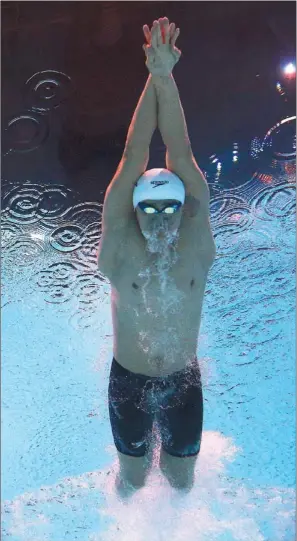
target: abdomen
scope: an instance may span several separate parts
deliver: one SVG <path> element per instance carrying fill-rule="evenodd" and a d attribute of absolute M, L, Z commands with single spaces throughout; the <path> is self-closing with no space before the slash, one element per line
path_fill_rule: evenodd
<path fill-rule="evenodd" d="M 178 313 L 171 314 L 166 318 L 162 312 L 156 315 L 148 313 L 143 307 L 132 303 L 121 308 L 118 298 L 112 297 L 112 314 L 114 333 L 113 353 L 117 361 L 123 366 L 133 372 L 154 376 L 170 374 L 185 367 L 188 361 L 193 359 L 196 354 L 201 315 L 201 305 L 193 300 L 182 304 Z"/>

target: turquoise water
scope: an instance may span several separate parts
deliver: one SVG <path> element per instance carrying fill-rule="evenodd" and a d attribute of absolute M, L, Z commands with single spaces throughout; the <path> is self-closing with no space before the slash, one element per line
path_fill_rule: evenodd
<path fill-rule="evenodd" d="M 84 201 L 74 192 L 62 186 L 48 186 L 26 182 L 21 185 L 4 183 L 2 214 L 2 529 L 3 539 L 13 541 L 168 541 L 293 541 L 295 535 L 295 163 L 277 163 L 269 175 L 258 174 L 238 188 L 215 187 L 211 202 L 211 220 L 217 248 L 217 256 L 207 283 L 198 352 L 204 389 L 204 423 L 201 449 L 196 468 L 194 489 L 186 496 L 172 490 L 158 470 L 158 438 L 153 467 L 146 486 L 125 503 L 117 498 L 114 488 L 117 460 L 109 422 L 107 400 L 108 377 L 112 356 L 112 332 L 109 285 L 96 269 L 96 255 L 100 231 L 102 205 L 93 201 Z"/>

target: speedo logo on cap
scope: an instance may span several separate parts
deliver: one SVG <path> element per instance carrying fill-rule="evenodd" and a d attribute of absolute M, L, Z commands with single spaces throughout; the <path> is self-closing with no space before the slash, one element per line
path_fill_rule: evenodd
<path fill-rule="evenodd" d="M 152 180 L 151 182 L 151 186 L 152 184 L 154 188 L 165 184 L 167 184 L 170 182 L 167 180 Z"/>

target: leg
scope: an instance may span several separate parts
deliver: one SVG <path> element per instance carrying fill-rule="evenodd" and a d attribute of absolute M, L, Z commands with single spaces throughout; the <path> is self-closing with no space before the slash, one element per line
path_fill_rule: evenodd
<path fill-rule="evenodd" d="M 116 480 L 116 488 L 119 495 L 123 498 L 129 497 L 136 490 L 142 488 L 145 484 L 146 479 L 151 467 L 153 455 L 153 449 L 151 446 L 144 456 L 140 457 L 127 455 L 118 451 L 118 455 L 120 467 Z"/>
<path fill-rule="evenodd" d="M 203 401 L 201 380 L 199 367 L 198 363 L 191 368 L 174 374 L 172 381 L 168 380 L 168 385 L 171 390 L 168 395 L 164 400 L 163 408 L 160 408 L 158 418 L 162 442 L 162 449 L 160 457 L 160 468 L 170 483 L 174 488 L 190 490 L 194 482 L 194 473 L 195 465 L 200 449 L 202 433 L 203 417 Z"/>
<path fill-rule="evenodd" d="M 145 484 L 146 478 L 151 466 L 150 461 L 147 455 L 140 457 L 136 457 L 123 454 L 118 451 L 119 462 L 120 466 L 117 484 L 126 487 L 131 487 L 135 489 L 142 488 Z"/>
<path fill-rule="evenodd" d="M 160 458 L 160 468 L 162 472 L 168 480 L 172 487 L 176 489 L 188 491 L 192 489 L 194 482 L 194 470 L 196 461 L 198 455 L 187 457 L 177 457 L 170 455 L 163 449 L 161 449 Z"/>
<path fill-rule="evenodd" d="M 111 371 L 109 389 L 109 412 L 113 437 L 118 453 L 120 467 L 116 482 L 116 487 L 121 496 L 126 495 L 134 489 L 140 488 L 144 485 L 151 463 L 151 454 L 149 451 L 149 441 L 153 423 L 153 417 L 142 405 L 144 397 L 145 378 L 143 379 L 125 369 L 114 360 L 113 361 Z"/>

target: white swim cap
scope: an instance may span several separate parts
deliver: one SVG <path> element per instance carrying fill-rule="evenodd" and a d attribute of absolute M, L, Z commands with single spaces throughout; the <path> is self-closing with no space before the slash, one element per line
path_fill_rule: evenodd
<path fill-rule="evenodd" d="M 138 180 L 133 192 L 133 207 L 135 209 L 139 202 L 146 200 L 153 200 L 174 199 L 179 201 L 184 205 L 185 197 L 185 188 L 183 183 L 179 177 L 165 168 L 155 168 L 145 172 Z"/>

